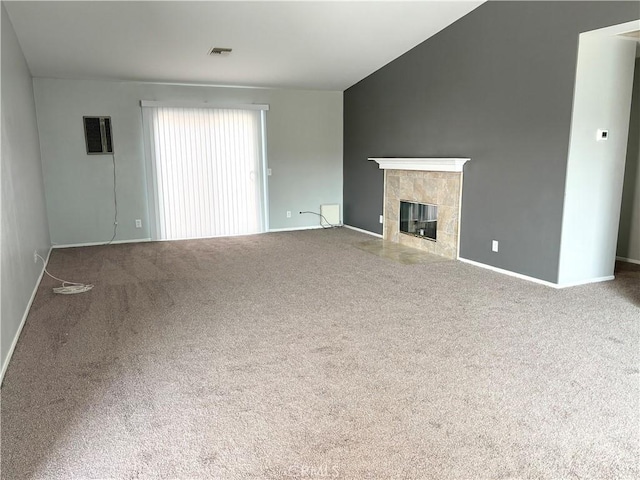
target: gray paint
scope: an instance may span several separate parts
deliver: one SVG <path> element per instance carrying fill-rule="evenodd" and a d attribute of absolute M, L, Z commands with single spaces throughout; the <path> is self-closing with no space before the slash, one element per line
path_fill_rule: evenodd
<path fill-rule="evenodd" d="M 51 238 L 54 244 L 68 244 L 102 242 L 111 239 L 113 218 L 112 164 L 110 156 L 86 155 L 82 124 L 82 115 L 108 115 L 112 118 L 113 140 L 117 163 L 119 219 L 117 241 L 150 238 L 147 208 L 145 161 L 140 100 L 203 102 L 221 105 L 257 103 L 271 105 L 267 115 L 267 147 L 268 165 L 273 173 L 268 180 L 270 229 L 295 228 L 319 225 L 318 217 L 296 213 L 305 210 L 319 211 L 321 203 L 342 203 L 342 92 L 186 86 L 147 83 L 49 79 L 36 78 L 34 81 Z M 135 229 L 135 219 L 142 219 L 143 229 Z M 292 211 L 292 218 L 286 218 L 286 210 Z"/>
<path fill-rule="evenodd" d="M 383 232 L 377 216 L 382 212 L 383 175 L 367 156 L 469 157 L 471 161 L 465 165 L 464 189 L 462 205 L 460 256 L 469 259 L 552 282 L 557 280 L 564 188 L 579 33 L 636 19 L 640 14 L 635 2 L 489 2 L 346 91 L 344 98 L 344 181 L 345 223 L 378 233 Z M 491 239 L 500 240 L 500 253 L 491 253 Z"/>
<path fill-rule="evenodd" d="M 1 119 L 2 129 L 1 168 L 1 257 L 0 359 L 4 373 L 12 345 L 15 340 L 43 267 L 42 263 L 34 264 L 34 250 L 46 258 L 50 245 L 45 207 L 44 190 L 32 82 L 28 68 L 10 21 L 2 4 L 1 9 L 1 100 L 2 104 Z"/>
<path fill-rule="evenodd" d="M 622 201 L 619 231 L 618 235 L 617 256 L 640 262 L 640 57 L 635 61 L 635 67 L 632 102 L 630 119 Z"/>

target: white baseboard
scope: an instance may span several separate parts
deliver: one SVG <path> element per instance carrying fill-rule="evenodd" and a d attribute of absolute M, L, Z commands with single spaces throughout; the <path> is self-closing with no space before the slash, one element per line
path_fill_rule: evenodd
<path fill-rule="evenodd" d="M 616 277 L 613 275 L 607 276 L 599 277 L 573 282 L 568 283 L 558 284 L 557 288 L 564 288 L 596 283 L 613 280 Z"/>
<path fill-rule="evenodd" d="M 51 247 L 55 249 L 68 248 L 82 247 L 93 246 L 97 246 L 104 245 L 109 242 L 89 242 L 87 243 L 65 244 L 60 245 L 56 244 Z M 110 242 L 110 244 L 118 244 L 135 243 L 150 242 L 152 238 L 144 238 L 140 239 L 121 240 Z"/>
<path fill-rule="evenodd" d="M 503 274 L 517 278 L 547 286 L 552 288 L 559 289 L 601 282 L 612 280 L 615 278 L 613 275 L 588 279 L 575 282 L 565 283 L 560 284 L 547 281 L 514 272 L 478 262 L 460 257 L 457 259 L 462 262 Z"/>
<path fill-rule="evenodd" d="M 616 259 L 616 260 L 625 262 L 630 263 L 636 264 L 640 264 L 640 260 L 617 256 Z"/>
<path fill-rule="evenodd" d="M 16 332 L 1 370 L 0 373 L 0 386 L 1 386 L 7 369 L 22 331 L 27 319 L 31 307 L 44 274 L 44 271 L 48 263 L 53 248 L 50 247 L 39 276 L 25 310 L 19 326 Z"/>
<path fill-rule="evenodd" d="M 320 229 L 324 228 L 324 227 L 320 225 L 315 225 L 317 226 L 309 226 L 297 227 L 287 228 L 269 229 L 268 233 L 284 232 L 295 231 L 309 230 L 316 229 Z"/>
<path fill-rule="evenodd" d="M 514 272 L 471 260 L 462 257 L 458 257 L 459 261 L 473 265 L 482 268 L 513 277 L 554 288 L 561 288 L 558 284 Z"/>
<path fill-rule="evenodd" d="M 383 238 L 383 235 L 379 234 L 373 232 L 348 225 L 345 224 L 344 227 L 355 231 L 373 236 L 379 238 Z"/>

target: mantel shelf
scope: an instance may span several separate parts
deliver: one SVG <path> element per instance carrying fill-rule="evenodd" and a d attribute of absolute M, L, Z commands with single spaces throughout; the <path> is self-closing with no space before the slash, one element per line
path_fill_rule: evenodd
<path fill-rule="evenodd" d="M 378 162 L 380 169 L 410 170 L 444 172 L 462 172 L 464 163 L 470 160 L 469 158 L 414 158 L 382 157 L 378 158 L 372 157 L 367 160 Z"/>

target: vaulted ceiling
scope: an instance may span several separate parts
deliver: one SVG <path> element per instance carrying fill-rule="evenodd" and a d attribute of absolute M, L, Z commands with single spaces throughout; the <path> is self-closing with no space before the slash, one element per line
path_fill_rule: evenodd
<path fill-rule="evenodd" d="M 23 2 L 4 2 L 33 76 L 42 77 L 126 80 L 330 90 L 344 90 L 433 35 L 480 5 L 481 1 L 454 1 L 444 2 L 422 1 L 353 2 L 187 1 L 65 1 Z M 226 47 L 234 49 L 229 55 L 207 55 L 211 47 Z"/>

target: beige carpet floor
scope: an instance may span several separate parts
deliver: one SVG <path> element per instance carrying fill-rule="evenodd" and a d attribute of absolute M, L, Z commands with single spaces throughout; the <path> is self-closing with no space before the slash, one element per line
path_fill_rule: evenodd
<path fill-rule="evenodd" d="M 96 284 L 92 292 L 74 296 L 53 295 L 50 288 L 57 283 L 47 278 L 42 282 L 2 387 L 2 479 L 481 479 L 634 479 L 639 477 L 639 371 L 640 271 L 623 268 L 615 281 L 557 290 L 456 262 L 405 264 L 385 259 L 354 246 L 371 238 L 342 228 L 207 240 L 119 245 L 53 251 L 49 270 L 62 277 Z"/>

